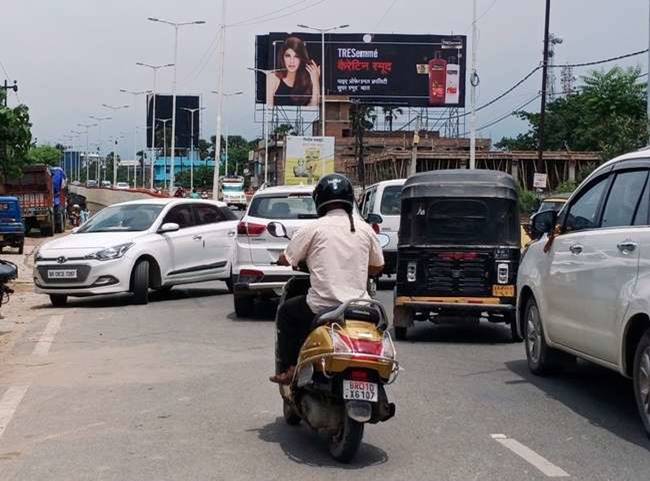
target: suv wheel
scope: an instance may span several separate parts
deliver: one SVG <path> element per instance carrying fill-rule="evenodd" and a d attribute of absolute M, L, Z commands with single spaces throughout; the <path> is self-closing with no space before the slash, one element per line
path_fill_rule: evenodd
<path fill-rule="evenodd" d="M 637 405 L 646 433 L 650 436 L 650 328 L 642 337 L 637 347 L 634 360 L 633 377 L 634 388 Z"/>
<path fill-rule="evenodd" d="M 237 317 L 249 317 L 253 314 L 254 310 L 254 298 L 250 296 L 243 296 L 235 294 L 233 295 L 234 301 L 235 312 Z"/>
<path fill-rule="evenodd" d="M 563 355 L 560 351 L 550 348 L 547 344 L 545 340 L 541 317 L 535 300 L 531 297 L 526 304 L 524 322 L 525 346 L 529 369 L 533 374 L 542 376 L 554 373 L 560 369 Z"/>

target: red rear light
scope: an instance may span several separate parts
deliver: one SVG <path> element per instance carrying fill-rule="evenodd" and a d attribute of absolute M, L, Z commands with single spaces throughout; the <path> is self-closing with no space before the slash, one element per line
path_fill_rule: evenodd
<path fill-rule="evenodd" d="M 369 375 L 367 371 L 363 370 L 353 370 L 349 372 L 349 377 L 351 380 L 358 381 L 368 381 L 369 379 Z"/>
<path fill-rule="evenodd" d="M 266 225 L 260 224 L 256 224 L 242 221 L 238 224 L 237 229 L 237 233 L 241 236 L 245 236 L 256 237 L 262 235 L 266 229 Z"/>
<path fill-rule="evenodd" d="M 379 224 L 371 224 L 371 226 L 375 233 L 378 234 L 380 233 L 380 228 Z"/>
<path fill-rule="evenodd" d="M 264 273 L 260 271 L 251 269 L 242 269 L 239 274 L 239 278 L 240 282 L 255 282 L 259 281 L 264 278 Z"/>

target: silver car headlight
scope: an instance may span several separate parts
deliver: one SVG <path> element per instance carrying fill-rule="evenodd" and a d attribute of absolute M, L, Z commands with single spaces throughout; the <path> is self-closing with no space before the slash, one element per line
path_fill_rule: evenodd
<path fill-rule="evenodd" d="M 131 242 L 104 249 L 93 253 L 86 256 L 87 259 L 94 259 L 102 261 L 112 260 L 120 258 L 124 256 L 124 255 L 135 243 Z"/>

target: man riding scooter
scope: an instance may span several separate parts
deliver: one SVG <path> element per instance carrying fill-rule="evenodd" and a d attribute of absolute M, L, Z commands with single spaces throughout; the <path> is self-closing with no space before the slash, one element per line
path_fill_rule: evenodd
<path fill-rule="evenodd" d="M 378 275 L 383 270 L 384 262 L 382 251 L 375 234 L 371 227 L 360 219 L 355 224 L 353 185 L 344 175 L 331 174 L 323 177 L 314 189 L 313 196 L 319 219 L 302 228 L 296 233 L 279 259 L 278 264 L 298 269 L 300 264 L 305 263 L 310 272 L 311 286 L 307 295 L 289 299 L 278 307 L 278 345 L 282 372 L 270 378 L 273 383 L 290 384 L 293 378 L 296 363 L 301 346 L 311 330 L 315 315 L 334 308 L 351 299 L 368 298 L 367 287 L 368 276 Z"/>

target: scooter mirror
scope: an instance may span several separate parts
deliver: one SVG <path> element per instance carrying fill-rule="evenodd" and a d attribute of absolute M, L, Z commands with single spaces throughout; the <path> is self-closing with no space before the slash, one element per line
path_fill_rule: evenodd
<path fill-rule="evenodd" d="M 289 239 L 289 237 L 286 228 L 282 223 L 276 222 L 272 222 L 267 225 L 267 229 L 270 234 L 275 237 L 280 238 L 284 238 Z"/>

